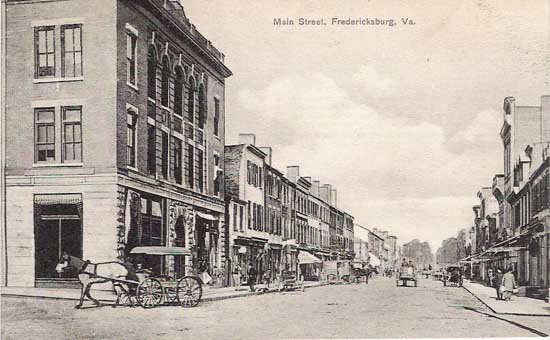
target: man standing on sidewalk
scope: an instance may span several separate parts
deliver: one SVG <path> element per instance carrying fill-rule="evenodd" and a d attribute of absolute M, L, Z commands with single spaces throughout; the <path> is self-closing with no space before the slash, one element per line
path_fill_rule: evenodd
<path fill-rule="evenodd" d="M 252 263 L 250 263 L 249 266 L 247 273 L 247 282 L 250 288 L 251 292 L 253 292 L 255 291 L 254 287 L 255 283 L 256 280 L 257 272 Z"/>
<path fill-rule="evenodd" d="M 502 296 L 501 287 L 502 286 L 503 274 L 501 268 L 497 268 L 496 273 L 496 274 L 494 285 L 495 289 L 496 287 L 497 296 L 497 300 L 502 300 Z"/>
<path fill-rule="evenodd" d="M 517 287 L 515 279 L 513 272 L 513 268 L 514 267 L 510 266 L 506 274 L 504 274 L 502 281 L 502 285 L 504 288 L 503 299 L 506 301 L 510 301 L 511 299 L 512 294 L 515 288 Z"/>

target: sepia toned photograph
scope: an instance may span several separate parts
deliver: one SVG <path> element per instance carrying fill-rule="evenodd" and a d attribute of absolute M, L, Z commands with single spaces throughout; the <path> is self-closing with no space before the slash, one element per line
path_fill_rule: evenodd
<path fill-rule="evenodd" d="M 536 338 L 550 336 L 550 1 L 448 0 L 0 0 L 0 194 L 0 338 L 7 339 L 408 339 Z"/>

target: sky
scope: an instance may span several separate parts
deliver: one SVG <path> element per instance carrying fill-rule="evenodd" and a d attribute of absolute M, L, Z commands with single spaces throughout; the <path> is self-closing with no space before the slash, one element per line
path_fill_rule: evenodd
<path fill-rule="evenodd" d="M 517 1 L 479 0 L 475 1 L 375 0 L 259 0 L 255 1 L 183 0 L 186 14 L 199 31 L 226 55 L 225 63 L 235 74 L 226 81 L 226 144 L 238 143 L 238 133 L 255 133 L 258 146 L 272 146 L 274 166 L 284 171 L 287 165 L 300 165 L 300 176 L 308 176 L 333 185 L 338 191 L 338 206 L 353 215 L 357 224 L 389 230 L 403 244 L 415 238 L 430 242 L 434 254 L 444 238 L 455 236 L 458 230 L 473 225 L 473 207 L 477 201 L 476 193 L 482 187 L 491 185 L 494 174 L 502 173 L 503 155 L 499 133 L 503 120 L 502 106 L 505 97 L 514 96 L 518 105 L 540 105 L 540 96 L 550 94 L 550 6 L 547 0 Z M 334 26 L 330 24 L 332 17 L 394 19 L 399 23 L 395 26 Z M 325 19 L 326 26 L 298 26 L 299 17 L 311 19 Z M 273 25 L 273 18 L 292 18 L 296 25 L 283 27 Z M 403 25 L 401 18 L 413 19 L 416 25 Z"/>

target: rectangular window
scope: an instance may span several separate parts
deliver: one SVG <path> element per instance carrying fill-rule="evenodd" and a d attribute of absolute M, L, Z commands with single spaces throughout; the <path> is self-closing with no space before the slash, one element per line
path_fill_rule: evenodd
<path fill-rule="evenodd" d="M 216 154 L 213 155 L 214 159 L 214 169 L 215 173 L 214 182 L 214 195 L 219 195 L 223 178 L 223 171 L 219 168 L 220 160 L 220 156 Z"/>
<path fill-rule="evenodd" d="M 237 205 L 235 204 L 233 204 L 233 227 L 234 231 L 238 231 L 237 216 Z"/>
<path fill-rule="evenodd" d="M 55 77 L 55 68 L 56 64 L 55 57 L 55 26 L 44 26 L 35 28 L 35 78 L 51 77 Z"/>
<path fill-rule="evenodd" d="M 54 108 L 47 108 L 43 109 L 35 109 L 35 160 L 37 163 L 42 162 L 55 162 L 55 112 Z"/>
<path fill-rule="evenodd" d="M 81 107 L 64 107 L 62 114 L 62 122 L 63 126 L 62 130 L 63 136 L 62 135 L 63 147 L 62 149 L 63 153 L 63 162 L 82 162 L 82 143 L 81 120 Z"/>
<path fill-rule="evenodd" d="M 214 99 L 214 111 L 215 109 L 214 116 L 214 134 L 215 136 L 219 136 L 219 128 L 220 108 L 220 103 L 219 99 L 215 98 Z"/>
<path fill-rule="evenodd" d="M 136 128 L 137 116 L 134 111 L 128 110 L 127 115 L 127 165 L 132 167 L 136 167 Z"/>
<path fill-rule="evenodd" d="M 168 144 L 168 133 L 162 131 L 161 157 L 162 163 L 162 177 L 165 179 L 169 178 L 168 177 L 168 154 L 169 156 L 168 149 L 169 145 Z"/>
<path fill-rule="evenodd" d="M 65 25 L 61 26 L 61 68 L 62 77 L 80 77 L 83 75 L 82 54 L 82 28 L 80 24 L 76 24 L 72 25 Z"/>
<path fill-rule="evenodd" d="M 204 159 L 203 155 L 204 153 L 203 151 L 199 149 L 197 155 L 197 170 L 198 188 L 201 193 L 204 189 Z"/>
<path fill-rule="evenodd" d="M 247 210 L 247 215 L 248 229 L 252 229 L 252 218 L 251 216 L 252 212 L 252 208 L 251 201 L 248 201 Z"/>
<path fill-rule="evenodd" d="M 244 211 L 243 206 L 240 206 L 239 209 L 239 223 L 240 231 L 243 232 L 244 230 L 243 223 Z"/>
<path fill-rule="evenodd" d="M 194 148 L 191 144 L 187 144 L 187 182 L 190 188 L 194 188 Z"/>
<path fill-rule="evenodd" d="M 182 141 L 176 138 L 174 138 L 174 174 L 175 182 L 178 184 L 182 184 Z"/>
<path fill-rule="evenodd" d="M 148 125 L 147 146 L 147 166 L 149 175 L 156 176 L 156 129 L 154 125 Z"/>
<path fill-rule="evenodd" d="M 127 82 L 132 85 L 137 85 L 136 79 L 136 75 L 137 65 L 136 61 L 137 49 L 137 36 L 131 32 L 127 32 L 127 47 L 126 51 L 127 53 L 126 58 L 127 56 Z"/>

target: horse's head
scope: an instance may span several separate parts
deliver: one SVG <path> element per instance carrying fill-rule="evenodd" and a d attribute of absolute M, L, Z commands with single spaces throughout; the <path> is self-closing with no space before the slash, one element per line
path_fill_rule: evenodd
<path fill-rule="evenodd" d="M 59 273 L 62 273 L 69 269 L 71 266 L 71 259 L 70 255 L 65 252 L 64 251 L 60 258 L 56 267 L 56 271 Z"/>

